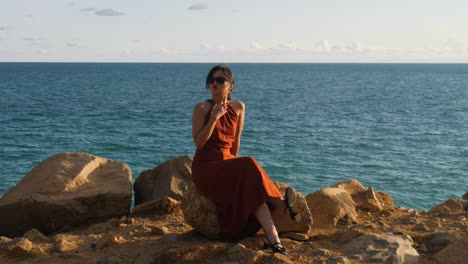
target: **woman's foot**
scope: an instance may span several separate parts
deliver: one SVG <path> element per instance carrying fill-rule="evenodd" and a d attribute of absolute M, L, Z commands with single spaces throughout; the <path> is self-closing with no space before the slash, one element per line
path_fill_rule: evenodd
<path fill-rule="evenodd" d="M 286 207 L 286 208 L 289 212 L 291 219 L 296 222 L 300 222 L 301 218 L 302 218 L 300 213 L 296 212 L 294 205 L 295 205 L 297 199 L 296 198 L 296 191 L 291 187 L 287 187 L 285 191 L 285 195 L 284 199 Z"/>
<path fill-rule="evenodd" d="M 274 243 L 273 244 L 269 242 L 268 238 L 267 237 L 267 241 L 264 242 L 264 247 L 262 247 L 266 250 L 272 250 L 274 254 L 275 253 L 279 253 L 284 255 L 288 255 L 287 251 L 286 250 L 279 241 Z"/>

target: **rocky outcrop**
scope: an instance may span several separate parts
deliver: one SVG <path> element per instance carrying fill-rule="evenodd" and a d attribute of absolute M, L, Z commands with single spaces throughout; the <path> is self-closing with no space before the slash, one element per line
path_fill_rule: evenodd
<path fill-rule="evenodd" d="M 327 187 L 308 195 L 306 199 L 308 206 L 314 218 L 313 226 L 319 227 L 336 226 L 338 222 L 349 224 L 357 222 L 357 214 L 354 202 L 350 194 L 343 188 L 331 187 Z"/>
<path fill-rule="evenodd" d="M 465 213 L 466 209 L 464 209 L 468 207 L 468 200 L 464 200 L 458 199 L 459 200 L 453 199 L 449 199 L 443 203 L 435 206 L 429 211 L 429 213 L 443 216 L 446 215 Z"/>
<path fill-rule="evenodd" d="M 436 260 L 441 264 L 454 264 L 465 263 L 468 259 L 468 233 L 465 233 L 465 234 L 463 238 L 452 243 L 448 246 L 437 253 L 434 258 Z"/>
<path fill-rule="evenodd" d="M 285 211 L 285 206 L 282 205 L 272 211 L 272 216 L 276 227 L 279 233 L 295 232 L 302 233 L 308 233 L 309 230 L 311 230 L 313 222 L 313 216 L 310 211 L 306 200 L 300 192 L 296 192 L 296 202 L 294 206 L 297 212 L 301 214 L 299 222 L 292 221 L 288 211 Z M 275 182 L 276 187 L 279 189 L 282 194 L 284 194 L 286 189 L 289 185 L 285 183 Z"/>
<path fill-rule="evenodd" d="M 183 219 L 183 215 L 181 207 L 181 202 L 173 199 L 169 197 L 165 197 L 163 198 L 143 203 L 135 207 L 131 214 L 132 217 L 137 216 L 148 216 L 155 217 L 167 215 L 173 216 L 178 218 Z"/>
<path fill-rule="evenodd" d="M 27 231 L 34 228 L 46 234 L 59 230 L 67 226 L 71 226 L 129 213 L 131 202 L 131 170 L 125 163 L 110 160 L 85 153 L 61 153 L 48 158 L 40 163 L 9 191 L 0 200 L 0 235 L 11 237 L 20 236 Z"/>
<path fill-rule="evenodd" d="M 351 179 L 351 180 L 340 182 L 334 185 L 333 185 L 329 187 L 333 187 L 343 189 L 348 193 L 351 195 L 364 192 L 366 191 L 366 189 L 360 182 L 355 179 Z"/>
<path fill-rule="evenodd" d="M 152 169 L 143 171 L 136 179 L 133 187 L 135 196 L 135 204 L 136 206 L 142 203 L 163 198 L 164 197 L 170 197 L 176 200 L 180 201 L 189 187 L 193 185 L 191 177 L 191 168 L 192 160 L 189 156 L 185 155 L 167 161 Z"/>
<path fill-rule="evenodd" d="M 193 185 L 174 189 L 183 195 L 182 203 L 167 195 L 138 204 L 130 216 L 128 213 L 129 197 L 123 201 L 116 198 L 117 194 L 131 189 L 129 170 L 126 166 L 87 154 L 79 153 L 67 153 L 52 157 L 39 165 L 0 201 L 2 203 L 34 198 L 35 204 L 48 203 L 32 211 L 52 216 L 46 220 L 56 224 L 61 219 L 73 224 L 72 216 L 78 218 L 85 214 L 88 220 L 100 218 L 105 213 L 120 210 L 123 202 L 127 211 L 112 218 L 104 217 L 103 221 L 62 229 L 50 235 L 35 224 L 23 236 L 13 239 L 0 235 L 0 263 L 61 263 L 65 262 L 82 263 L 235 263 L 416 263 L 464 263 L 467 257 L 468 226 L 465 195 L 463 200 L 449 200 L 435 207 L 429 212 L 398 207 L 394 207 L 390 197 L 384 193 L 374 191 L 372 187 L 366 188 L 356 180 L 345 181 L 306 196 L 321 195 L 309 210 L 310 201 L 298 193 L 296 207 L 306 221 L 295 224 L 284 211 L 284 203 L 279 204 L 272 212 L 276 225 L 281 234 L 281 241 L 290 254 L 286 256 L 263 249 L 264 237 L 261 231 L 236 243 L 222 242 L 208 238 L 217 238 L 219 231 L 214 205 L 193 189 Z M 20 201 L 6 211 L 4 205 L 0 206 L 1 217 L 9 219 L 12 215 L 25 229 L 23 219 L 16 214 L 26 212 Z M 317 228 L 309 228 L 312 223 L 311 211 L 319 209 L 314 215 L 314 222 L 326 223 Z M 178 169 L 166 169 L 171 173 L 185 167 L 187 163 L 181 162 Z M 46 222 L 43 216 L 33 219 L 41 225 Z M 345 207 L 353 209 L 344 214 L 336 213 Z M 282 193 L 287 184 L 275 183 Z M 49 203 L 61 205 L 59 209 L 46 207 Z M 321 215 L 339 215 L 324 220 Z M 166 190 L 172 189 L 173 181 L 169 180 L 166 184 L 171 185 Z M 295 230 L 302 233 L 284 232 L 287 230 Z M 80 215 L 69 209 L 74 208 Z"/>
<path fill-rule="evenodd" d="M 384 210 L 390 210 L 395 208 L 391 197 L 384 193 L 374 191 L 373 187 L 366 188 L 358 181 L 352 178 L 352 180 L 341 182 L 330 187 L 324 188 L 308 195 L 306 198 L 309 208 L 314 218 L 314 227 L 336 226 L 338 224 L 350 224 L 359 222 L 357 211 L 374 212 L 378 213 Z"/>
<path fill-rule="evenodd" d="M 216 210 L 215 204 L 210 200 L 197 191 L 195 187 L 191 186 L 185 193 L 182 202 L 182 208 L 184 216 L 186 222 L 190 225 L 196 230 L 209 238 L 216 239 L 220 239 L 220 227 L 217 219 Z"/>
<path fill-rule="evenodd" d="M 182 202 L 182 207 L 185 220 L 196 230 L 208 237 L 218 239 L 220 230 L 216 214 L 216 209 L 214 203 L 207 199 L 194 188 L 192 187 L 186 192 Z M 312 223 L 312 216 L 307 205 L 305 198 L 298 192 L 296 192 L 297 197 L 295 207 L 297 212 L 301 214 L 301 220 L 298 222 L 292 221 L 284 206 L 278 206 L 277 210 L 272 210 L 272 216 L 276 227 L 279 233 L 294 232 L 306 233 L 311 229 Z M 284 193 L 288 185 L 283 183 L 275 183 L 280 192 Z"/>
<path fill-rule="evenodd" d="M 419 261 L 419 255 L 416 250 L 412 247 L 413 241 L 410 236 L 400 236 L 389 234 L 369 234 L 367 235 L 362 235 L 350 241 L 342 247 L 342 251 L 349 257 L 363 262 L 360 263 L 366 263 L 411 264 L 417 264 Z"/>

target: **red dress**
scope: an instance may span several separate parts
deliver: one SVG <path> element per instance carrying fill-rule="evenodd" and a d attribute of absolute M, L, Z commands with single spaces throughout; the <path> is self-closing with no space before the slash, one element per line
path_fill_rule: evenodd
<path fill-rule="evenodd" d="M 216 123 L 212 135 L 202 148 L 196 150 L 192 165 L 192 176 L 195 186 L 202 194 L 215 203 L 222 237 L 228 240 L 257 232 L 260 226 L 255 217 L 255 212 L 260 205 L 267 202 L 272 198 L 279 198 L 283 196 L 263 169 L 253 157 L 236 157 L 230 151 L 235 138 L 238 121 L 239 117 L 229 104 L 226 112 Z"/>

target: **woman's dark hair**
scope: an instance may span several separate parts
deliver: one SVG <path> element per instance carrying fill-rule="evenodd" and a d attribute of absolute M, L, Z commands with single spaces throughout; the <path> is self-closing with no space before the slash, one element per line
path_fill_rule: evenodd
<path fill-rule="evenodd" d="M 223 72 L 224 75 L 231 84 L 234 85 L 235 81 L 235 78 L 233 73 L 229 66 L 225 64 L 221 64 L 213 67 L 209 72 L 206 78 L 206 87 L 208 90 L 209 86 L 208 82 L 215 72 L 219 70 Z M 229 92 L 227 99 L 230 100 L 231 100 L 231 95 Z"/>

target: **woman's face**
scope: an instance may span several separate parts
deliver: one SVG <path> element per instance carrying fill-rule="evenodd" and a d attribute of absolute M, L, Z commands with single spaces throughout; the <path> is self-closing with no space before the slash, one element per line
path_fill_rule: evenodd
<path fill-rule="evenodd" d="M 225 97 L 232 91 L 233 86 L 229 81 L 221 70 L 216 70 L 218 71 L 215 71 L 210 79 L 209 84 L 209 89 L 213 96 L 220 96 L 224 98 Z"/>

